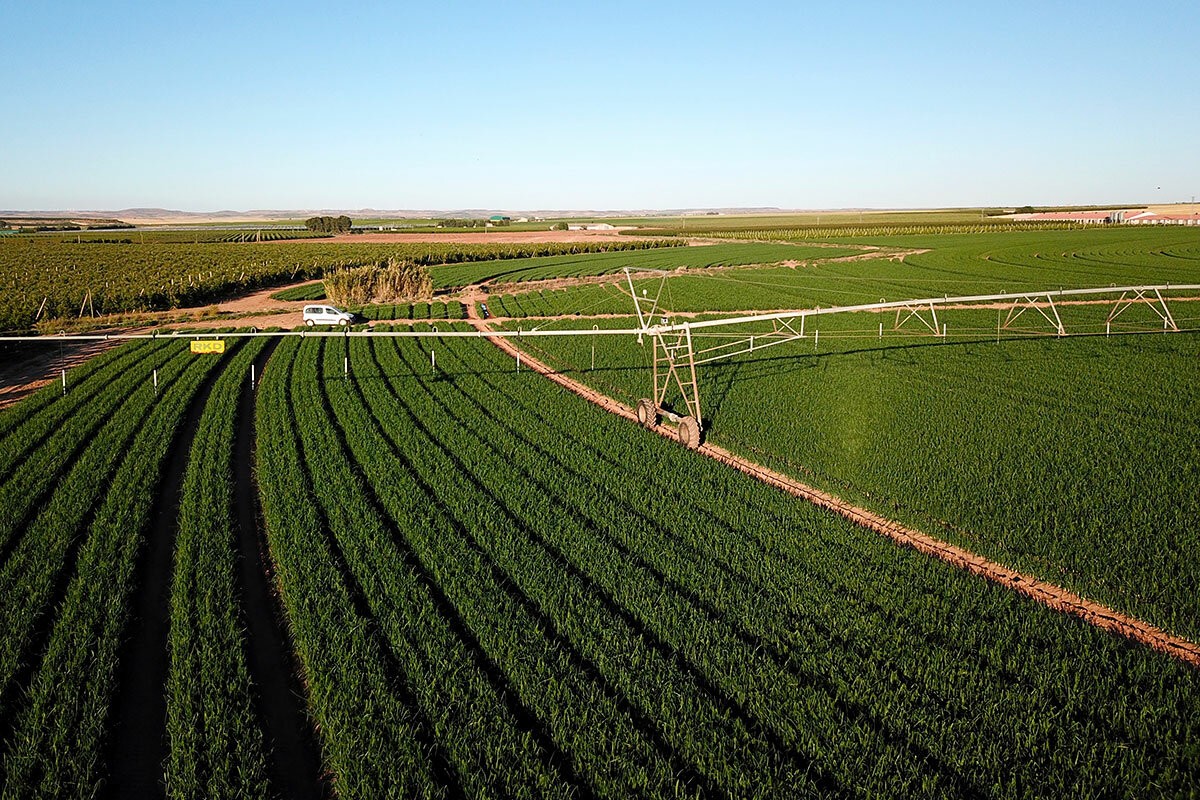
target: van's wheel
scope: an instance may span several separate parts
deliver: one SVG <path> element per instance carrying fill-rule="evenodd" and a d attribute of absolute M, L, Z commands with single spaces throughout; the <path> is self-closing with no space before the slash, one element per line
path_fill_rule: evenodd
<path fill-rule="evenodd" d="M 347 326 L 348 322 L 344 319 L 340 319 L 338 325 L 339 323 L 339 326 L 343 327 Z"/>
<path fill-rule="evenodd" d="M 315 326 L 315 322 L 313 320 L 309 319 L 310 320 L 306 320 L 306 325 L 311 328 Z"/>
<path fill-rule="evenodd" d="M 689 416 L 680 420 L 677 432 L 679 442 L 690 449 L 697 449 L 701 445 L 702 433 L 700 426 L 694 417 Z"/>
<path fill-rule="evenodd" d="M 659 423 L 659 413 L 653 402 L 649 398 L 644 398 L 639 401 L 636 411 L 638 420 L 641 425 L 649 430 L 653 428 Z"/>

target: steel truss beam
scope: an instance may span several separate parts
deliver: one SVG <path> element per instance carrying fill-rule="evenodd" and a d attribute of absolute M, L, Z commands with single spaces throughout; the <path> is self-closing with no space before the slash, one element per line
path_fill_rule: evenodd
<path fill-rule="evenodd" d="M 1108 327 L 1122 313 L 1133 305 L 1140 303 L 1144 304 L 1162 319 L 1164 330 L 1180 331 L 1161 291 L 1163 287 L 1138 287 L 1123 290 L 1121 295 L 1110 312 L 1106 321 Z M 1147 295 L 1152 290 L 1156 300 L 1151 300 Z"/>

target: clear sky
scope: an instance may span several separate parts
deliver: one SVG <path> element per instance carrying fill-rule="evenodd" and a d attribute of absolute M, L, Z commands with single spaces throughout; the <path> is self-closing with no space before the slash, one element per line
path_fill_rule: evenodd
<path fill-rule="evenodd" d="M 1189 2 L 818 3 L 603 2 L 242 3 L 0 2 L 0 209 L 114 209 L 157 206 L 194 211 L 277 208 L 504 209 L 619 209 L 754 206 L 802 208 L 1173 202 L 1200 196 L 1200 4 Z"/>

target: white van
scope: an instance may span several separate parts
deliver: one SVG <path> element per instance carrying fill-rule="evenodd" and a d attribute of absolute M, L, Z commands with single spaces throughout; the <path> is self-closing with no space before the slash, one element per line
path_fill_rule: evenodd
<path fill-rule="evenodd" d="M 352 313 L 340 310 L 332 306 L 310 305 L 304 307 L 302 316 L 305 324 L 310 327 L 317 325 L 339 325 L 344 326 L 352 324 L 354 317 Z"/>

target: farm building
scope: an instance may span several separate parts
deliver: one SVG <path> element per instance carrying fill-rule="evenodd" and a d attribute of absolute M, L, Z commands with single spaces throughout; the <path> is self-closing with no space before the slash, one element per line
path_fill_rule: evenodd
<path fill-rule="evenodd" d="M 1109 224 L 1120 223 L 1127 212 L 1118 210 L 1116 211 L 1085 211 L 1047 212 L 1016 214 L 1012 215 L 1012 219 L 1020 221 L 1044 221 L 1075 222 L 1083 224 Z"/>
<path fill-rule="evenodd" d="M 1108 211 L 1079 211 L 1014 214 L 1010 218 L 1020 221 L 1045 221 L 1074 222 L 1082 224 L 1180 225 L 1200 226 L 1200 213 L 1182 214 L 1166 214 L 1149 211 L 1117 210 Z"/>
<path fill-rule="evenodd" d="M 1125 224 L 1144 225 L 1177 225 L 1200 226 L 1200 213 L 1182 214 L 1161 214 L 1147 211 L 1124 218 Z"/>

